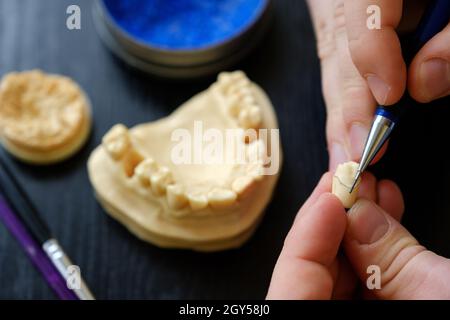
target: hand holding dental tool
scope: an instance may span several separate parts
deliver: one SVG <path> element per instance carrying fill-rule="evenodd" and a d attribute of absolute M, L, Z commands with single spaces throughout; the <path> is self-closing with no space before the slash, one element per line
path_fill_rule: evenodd
<path fill-rule="evenodd" d="M 405 109 L 412 103 L 412 99 L 406 91 L 404 95 L 397 104 L 388 107 L 380 106 L 376 110 L 374 119 L 365 144 L 360 162 L 352 186 L 349 191 L 351 194 L 361 175 L 372 161 L 390 136 L 395 126 Z M 429 40 L 443 29 L 448 23 L 450 19 L 450 0 L 434 0 L 428 7 L 413 37 L 406 42 L 406 48 L 403 48 L 403 53 L 406 64 L 409 64 L 417 53 Z"/>

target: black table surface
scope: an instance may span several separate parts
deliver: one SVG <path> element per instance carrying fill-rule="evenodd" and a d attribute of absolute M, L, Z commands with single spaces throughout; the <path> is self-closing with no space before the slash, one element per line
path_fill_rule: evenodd
<path fill-rule="evenodd" d="M 74 261 L 80 266 L 82 274 L 98 299 L 191 299 L 264 298 L 275 262 L 297 210 L 312 191 L 321 175 L 327 170 L 328 158 L 324 131 L 326 116 L 321 90 L 319 65 L 310 18 L 304 0 L 274 0 L 275 19 L 269 33 L 254 53 L 235 68 L 242 69 L 268 92 L 277 111 L 285 157 L 282 173 L 273 200 L 267 209 L 265 218 L 254 236 L 240 249 L 210 254 L 178 250 L 164 250 L 140 241 L 104 212 L 95 199 L 87 175 L 86 162 L 90 153 L 100 142 L 103 135 L 112 125 L 120 122 L 130 126 L 165 116 L 194 94 L 206 88 L 213 79 L 176 83 L 153 79 L 131 69 L 113 57 L 100 41 L 94 28 L 91 11 L 93 1 L 53 0 L 0 0 L 0 75 L 17 70 L 39 69 L 70 76 L 84 88 L 92 101 L 95 123 L 92 136 L 84 149 L 69 161 L 49 167 L 34 167 L 10 160 L 15 174 L 43 215 L 55 235 Z M 426 106 L 413 105 L 391 140 L 388 154 L 373 169 L 378 177 L 394 179 L 400 186 L 407 201 L 403 222 L 422 243 L 435 252 L 450 257 L 450 168 L 446 154 L 448 148 L 450 109 L 447 98 Z M 0 223 L 0 298 L 51 299 L 56 297 L 5 227 Z M 66 27 L 66 8 L 74 2 L 81 7 L 82 29 L 70 31 Z"/>

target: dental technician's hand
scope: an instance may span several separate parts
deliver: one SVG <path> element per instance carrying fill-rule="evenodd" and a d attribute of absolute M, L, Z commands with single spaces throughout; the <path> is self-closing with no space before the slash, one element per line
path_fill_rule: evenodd
<path fill-rule="evenodd" d="M 407 86 L 412 97 L 421 102 L 427 102 L 450 94 L 450 25 L 430 40 L 415 57 L 408 71 L 402 57 L 400 43 L 395 29 L 399 23 L 402 13 L 402 0 L 308 0 L 309 5 L 315 28 L 322 73 L 322 84 L 327 110 L 327 137 L 330 159 L 330 171 L 339 164 L 348 160 L 359 160 L 371 123 L 376 105 L 392 105 L 400 99 Z M 381 10 L 381 30 L 369 30 L 366 23 L 368 16 L 366 11 L 369 5 L 378 5 Z"/>
<path fill-rule="evenodd" d="M 340 202 L 334 195 L 330 194 L 331 174 L 327 173 L 323 176 L 316 189 L 300 210 L 288 235 L 274 270 L 267 299 L 345 299 L 354 297 L 358 277 L 363 288 L 363 295 L 367 298 L 396 299 L 450 299 L 450 261 L 427 250 L 399 223 L 404 207 L 401 192 L 394 183 L 386 180 L 377 183 L 373 176 L 365 173 L 360 191 L 361 198 L 347 214 Z M 367 268 L 374 265 L 380 267 L 381 289 L 367 290 L 366 283 L 368 277 Z M 343 245 L 345 256 L 339 253 L 339 246 Z"/>

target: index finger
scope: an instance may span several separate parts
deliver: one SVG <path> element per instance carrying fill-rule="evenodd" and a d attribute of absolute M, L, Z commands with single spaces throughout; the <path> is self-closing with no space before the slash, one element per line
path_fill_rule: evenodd
<path fill-rule="evenodd" d="M 366 79 L 373 94 L 378 103 L 382 105 L 390 105 L 396 103 L 402 96 L 406 87 L 406 66 L 402 54 L 400 42 L 395 29 L 398 25 L 402 16 L 403 0 L 345 0 L 345 15 L 349 46 L 353 62 L 362 76 Z"/>

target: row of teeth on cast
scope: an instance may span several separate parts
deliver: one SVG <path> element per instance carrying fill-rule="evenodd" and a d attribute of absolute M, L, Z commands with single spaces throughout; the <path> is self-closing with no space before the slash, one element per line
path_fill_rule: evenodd
<path fill-rule="evenodd" d="M 256 100 L 252 90 L 252 86 L 251 82 L 247 77 L 243 71 L 236 71 L 234 72 L 224 72 L 219 74 L 217 82 L 212 85 L 213 90 L 221 95 L 225 100 L 227 110 L 230 115 L 237 120 L 239 126 L 244 129 L 257 129 L 260 127 L 262 120 L 261 109 Z"/>
<path fill-rule="evenodd" d="M 165 196 L 169 207 L 174 210 L 181 210 L 189 207 L 193 211 L 198 211 L 210 207 L 213 209 L 225 209 L 234 205 L 238 199 L 244 197 L 252 188 L 256 182 L 262 179 L 264 170 L 262 162 L 256 162 L 248 165 L 248 169 L 246 175 L 236 178 L 232 183 L 230 188 L 215 188 L 206 193 L 194 193 L 189 191 L 182 185 L 174 180 L 171 171 L 168 167 L 160 165 L 152 158 L 144 158 L 133 146 L 128 129 L 123 124 L 117 124 L 103 137 L 103 147 L 113 160 L 120 163 L 124 172 L 128 178 L 137 180 L 141 187 L 147 189 L 156 196 L 160 197 Z M 249 152 L 261 152 L 261 146 L 256 145 L 263 142 L 258 140 L 248 147 Z"/>

